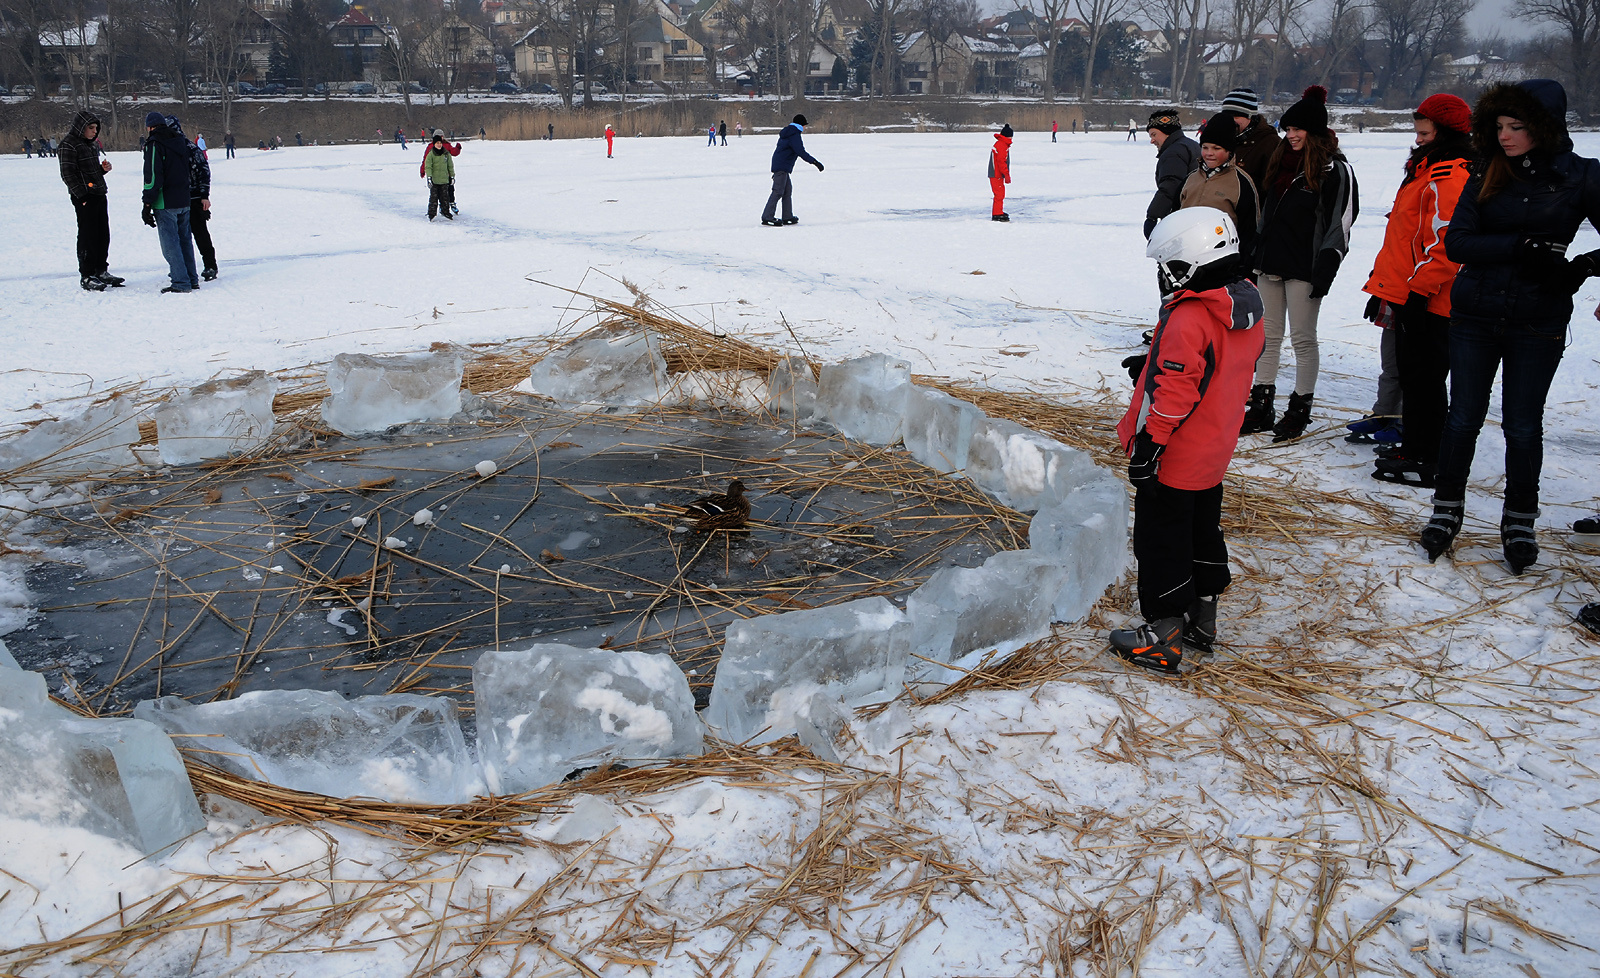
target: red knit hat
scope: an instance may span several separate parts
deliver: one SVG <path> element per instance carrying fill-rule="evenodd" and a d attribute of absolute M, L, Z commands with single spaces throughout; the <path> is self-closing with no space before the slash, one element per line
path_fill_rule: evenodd
<path fill-rule="evenodd" d="M 1469 133 L 1471 126 L 1471 108 L 1464 100 L 1455 95 L 1439 93 L 1430 96 L 1417 107 L 1416 114 L 1433 122 L 1437 125 L 1463 133 Z"/>

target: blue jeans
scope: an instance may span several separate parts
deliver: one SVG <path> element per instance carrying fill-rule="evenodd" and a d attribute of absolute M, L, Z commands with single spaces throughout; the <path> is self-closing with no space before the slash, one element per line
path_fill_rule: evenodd
<path fill-rule="evenodd" d="M 193 251 L 191 229 L 189 216 L 190 207 L 155 209 L 158 234 L 162 253 L 168 264 L 172 287 L 180 291 L 199 288 L 200 282 Z"/>
<path fill-rule="evenodd" d="M 1529 515 L 1537 512 L 1542 461 L 1542 421 L 1546 397 L 1564 352 L 1566 323 L 1498 324 L 1459 315 L 1452 317 L 1449 330 L 1450 406 L 1440 445 L 1435 500 L 1441 502 L 1462 502 L 1480 431 L 1486 417 L 1496 374 L 1503 366 L 1501 386 L 1502 429 L 1506 444 L 1505 510 Z"/>

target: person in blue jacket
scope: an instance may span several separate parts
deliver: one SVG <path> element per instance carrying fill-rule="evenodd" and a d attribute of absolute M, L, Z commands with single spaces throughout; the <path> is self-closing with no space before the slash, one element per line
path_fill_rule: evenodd
<path fill-rule="evenodd" d="M 1500 378 L 1505 461 L 1504 496 L 1500 532 L 1505 562 L 1514 575 L 1538 561 L 1534 526 L 1539 513 L 1543 413 L 1548 392 L 1564 353 L 1574 295 L 1589 277 L 1600 274 L 1600 250 L 1569 259 L 1565 252 L 1585 220 L 1600 229 L 1600 161 L 1576 155 L 1566 129 L 1567 98 L 1561 85 L 1551 79 L 1494 85 L 1480 97 L 1472 117 L 1472 139 L 1485 164 L 1466 181 L 1445 238 L 1447 256 L 1461 266 L 1451 289 L 1449 411 L 1439 447 L 1433 514 L 1419 536 L 1430 562 L 1450 548 L 1462 525 L 1467 481 L 1497 374 Z"/>
<path fill-rule="evenodd" d="M 157 228 L 162 252 L 168 264 L 171 284 L 160 291 L 164 293 L 186 293 L 199 288 L 200 280 L 194 257 L 189 217 L 190 201 L 190 145 L 176 126 L 176 119 L 152 110 L 146 117 L 147 135 L 143 164 L 143 222 L 149 226 Z"/>
<path fill-rule="evenodd" d="M 798 218 L 793 215 L 791 175 L 797 158 L 801 158 L 814 165 L 820 172 L 824 170 L 824 165 L 805 150 L 802 139 L 803 127 L 808 123 L 803 113 L 793 116 L 793 121 L 781 131 L 771 163 L 773 181 L 772 190 L 763 212 L 761 223 L 766 226 L 790 225 L 799 223 Z M 782 219 L 776 217 L 777 204 L 782 201 Z"/>

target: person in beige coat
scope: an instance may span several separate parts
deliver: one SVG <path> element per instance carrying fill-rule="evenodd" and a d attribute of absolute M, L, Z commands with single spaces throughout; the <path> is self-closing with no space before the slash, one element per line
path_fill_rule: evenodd
<path fill-rule="evenodd" d="M 1201 166 L 1189 175 L 1180 192 L 1179 209 L 1202 206 L 1212 207 L 1229 215 L 1238 231 L 1242 254 L 1252 254 L 1257 236 L 1260 209 L 1258 190 L 1252 178 L 1235 163 L 1234 152 L 1238 137 L 1237 127 L 1227 113 L 1220 113 L 1206 122 L 1199 132 Z"/>

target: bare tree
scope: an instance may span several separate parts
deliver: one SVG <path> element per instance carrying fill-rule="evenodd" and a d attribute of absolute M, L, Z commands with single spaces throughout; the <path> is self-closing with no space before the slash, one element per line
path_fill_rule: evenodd
<path fill-rule="evenodd" d="M 1054 75 L 1057 53 L 1060 48 L 1062 35 L 1062 23 L 1066 18 L 1072 0 L 1012 0 L 1015 10 L 1031 15 L 1027 22 L 1036 42 L 1044 50 L 1043 93 L 1046 101 L 1053 101 L 1055 97 Z"/>
<path fill-rule="evenodd" d="M 61 17 L 62 6 L 59 0 L 0 0 L 0 19 L 5 29 L 0 31 L 0 41 L 12 49 L 18 60 L 29 73 L 35 92 L 33 98 L 40 99 L 46 98 L 45 57 L 40 40 L 41 34 Z"/>
<path fill-rule="evenodd" d="M 235 96 L 235 86 L 245 65 L 242 49 L 251 13 L 239 0 L 201 0 L 198 13 L 202 26 L 200 52 L 204 62 L 206 76 L 219 85 L 223 111 L 223 131 L 231 131 L 231 113 Z"/>
<path fill-rule="evenodd" d="M 1272 0 L 1233 0 L 1228 9 L 1228 35 L 1231 48 L 1225 87 L 1230 91 L 1238 85 L 1238 67 L 1253 48 L 1255 37 L 1262 23 L 1267 20 Z"/>
<path fill-rule="evenodd" d="M 1214 0 L 1145 0 L 1143 10 L 1146 16 L 1155 22 L 1166 38 L 1171 59 L 1170 98 L 1175 104 L 1181 101 L 1198 51 L 1204 53 L 1204 37 L 1209 31 Z"/>
<path fill-rule="evenodd" d="M 1292 36 L 1300 32 L 1300 21 L 1311 0 L 1268 0 L 1267 21 L 1274 35 L 1271 57 L 1268 68 L 1267 92 L 1276 92 L 1283 72 L 1294 51 Z"/>
<path fill-rule="evenodd" d="M 1596 51 L 1600 44 L 1600 0 L 1517 0 L 1514 10 L 1519 16 L 1548 25 L 1559 42 L 1555 55 L 1566 76 L 1565 85 L 1574 108 L 1587 119 L 1595 103 L 1591 91 L 1595 83 Z"/>
<path fill-rule="evenodd" d="M 925 33 L 929 43 L 929 82 L 933 92 L 940 92 L 949 39 L 953 35 L 975 32 L 980 12 L 975 0 L 920 0 L 910 13 L 919 29 Z"/>
<path fill-rule="evenodd" d="M 1084 22 L 1087 45 L 1083 87 L 1081 97 L 1085 102 L 1092 98 L 1094 68 L 1098 51 L 1108 32 L 1120 23 L 1133 6 L 1134 0 L 1074 0 L 1074 7 L 1080 20 Z M 1053 57 L 1051 63 L 1053 69 Z"/>
<path fill-rule="evenodd" d="M 1352 52 L 1358 49 L 1371 30 L 1373 13 L 1363 0 L 1332 0 L 1329 10 L 1328 18 L 1321 28 L 1321 44 L 1322 54 L 1318 79 L 1319 84 L 1328 87 L 1334 73 L 1339 70 Z"/>

